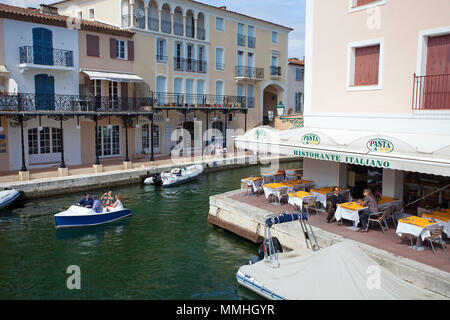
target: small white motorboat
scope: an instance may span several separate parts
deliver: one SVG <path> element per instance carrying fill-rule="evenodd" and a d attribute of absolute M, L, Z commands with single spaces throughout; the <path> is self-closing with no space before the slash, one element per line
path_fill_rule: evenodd
<path fill-rule="evenodd" d="M 0 208 L 3 208 L 11 204 L 15 201 L 20 197 L 20 192 L 14 189 L 10 189 L 12 190 L 6 190 L 0 191 Z"/>
<path fill-rule="evenodd" d="M 73 204 L 70 208 L 54 215 L 57 228 L 68 227 L 92 226 L 106 223 L 118 220 L 132 215 L 131 210 L 125 208 L 115 209 L 111 209 L 111 211 L 106 211 L 106 208 L 103 208 L 103 212 L 99 213 L 95 212 L 92 208 L 86 208 L 74 205 Z"/>
<path fill-rule="evenodd" d="M 145 179 L 143 183 L 148 184 L 161 185 L 165 187 L 174 186 L 194 179 L 203 173 L 204 169 L 202 165 L 193 165 L 183 168 L 174 168 L 169 172 L 156 173 L 152 176 Z"/>

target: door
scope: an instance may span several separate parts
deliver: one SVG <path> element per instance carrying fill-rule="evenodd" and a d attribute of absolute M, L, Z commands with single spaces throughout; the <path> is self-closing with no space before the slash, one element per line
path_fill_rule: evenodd
<path fill-rule="evenodd" d="M 254 78 L 255 77 L 254 70 L 254 53 L 249 52 L 247 55 L 247 73 L 248 77 Z"/>
<path fill-rule="evenodd" d="M 194 104 L 193 103 L 193 95 L 194 91 L 193 90 L 193 86 L 194 80 L 190 79 L 187 79 L 186 82 L 186 101 L 188 105 Z"/>
<path fill-rule="evenodd" d="M 157 78 L 156 85 L 157 103 L 159 105 L 164 105 L 166 102 L 166 98 L 165 94 L 166 90 L 166 78 L 164 77 L 158 76 Z"/>
<path fill-rule="evenodd" d="M 182 106 L 183 104 L 182 85 L 182 79 L 178 78 L 177 77 L 174 81 L 174 88 L 175 98 L 174 96 L 176 106 Z"/>
<path fill-rule="evenodd" d="M 35 76 L 35 106 L 36 110 L 55 110 L 55 104 L 54 83 L 54 77 L 50 75 L 44 74 L 39 74 Z"/>
<path fill-rule="evenodd" d="M 197 92 L 196 101 L 196 102 L 199 107 L 203 105 L 204 86 L 204 80 L 197 80 L 197 89 L 196 94 Z"/>
<path fill-rule="evenodd" d="M 191 45 L 187 45 L 187 71 L 194 71 L 193 64 L 193 46 Z"/>
<path fill-rule="evenodd" d="M 32 32 L 33 36 L 33 55 L 34 63 L 44 65 L 53 65 L 53 53 L 52 32 L 45 28 L 34 28 Z"/>
<path fill-rule="evenodd" d="M 182 44 L 180 43 L 176 43 L 175 54 L 176 52 L 175 59 L 175 69 L 177 70 L 181 70 L 182 68 Z"/>
<path fill-rule="evenodd" d="M 217 80 L 215 89 L 216 99 L 216 103 L 218 106 L 222 106 L 223 102 L 223 83 L 222 81 L 218 81 Z"/>
<path fill-rule="evenodd" d="M 244 72 L 243 68 L 244 62 L 244 52 L 242 51 L 238 51 L 237 56 L 237 65 L 236 76 L 240 77 L 244 76 Z"/>

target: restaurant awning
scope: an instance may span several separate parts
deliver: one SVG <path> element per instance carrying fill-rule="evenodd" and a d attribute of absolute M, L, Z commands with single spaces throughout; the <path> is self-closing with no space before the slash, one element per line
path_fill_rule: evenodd
<path fill-rule="evenodd" d="M 235 137 L 235 143 L 238 148 L 262 152 L 269 152 L 275 154 L 292 155 L 307 158 L 390 169 L 441 175 L 450 177 L 450 136 L 442 135 L 430 135 L 404 134 L 389 132 L 380 133 L 368 131 L 345 130 L 314 128 L 298 128 L 286 130 L 278 130 L 265 126 L 255 128 L 240 136 Z"/>
<path fill-rule="evenodd" d="M 103 71 L 85 70 L 81 70 L 81 72 L 86 73 L 84 74 L 88 75 L 91 80 L 104 80 L 118 82 L 144 82 L 144 79 L 135 74 L 129 73 L 123 73 L 107 72 Z"/>

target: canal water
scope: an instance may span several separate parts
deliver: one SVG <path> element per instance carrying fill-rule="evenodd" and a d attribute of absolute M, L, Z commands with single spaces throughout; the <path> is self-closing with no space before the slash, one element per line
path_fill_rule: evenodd
<path fill-rule="evenodd" d="M 257 245 L 207 223 L 209 196 L 240 188 L 240 178 L 260 174 L 261 167 L 254 166 L 201 175 L 197 180 L 172 188 L 162 188 L 137 184 L 111 189 L 124 195 L 124 206 L 133 211 L 134 215 L 114 223 L 91 227 L 62 229 L 56 229 L 53 215 L 81 199 L 82 195 L 78 193 L 26 201 L 10 209 L 0 209 L 0 299 L 256 299 L 261 297 L 237 284 L 235 275 L 239 267 L 247 263 L 252 254 L 256 254 Z M 79 266 L 81 275 L 81 290 L 69 290 L 66 285 L 68 277 L 67 268 L 72 265 Z M 295 168 L 301 166 L 301 162 L 281 163 L 280 168 Z M 105 190 L 91 190 L 92 194 L 100 196 Z"/>

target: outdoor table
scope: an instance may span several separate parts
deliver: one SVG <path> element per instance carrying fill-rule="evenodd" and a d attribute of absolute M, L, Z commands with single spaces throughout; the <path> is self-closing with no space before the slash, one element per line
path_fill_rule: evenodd
<path fill-rule="evenodd" d="M 289 177 L 287 176 L 301 178 L 302 174 L 302 169 L 288 169 L 286 170 L 285 171 L 286 179 Z"/>
<path fill-rule="evenodd" d="M 316 197 L 317 201 L 322 203 L 323 207 L 326 208 L 328 197 L 330 197 L 333 193 L 333 187 L 321 187 L 323 188 L 315 189 L 311 189 L 310 192 L 314 194 Z M 339 191 L 339 195 L 340 194 L 350 191 L 349 189 L 343 189 Z M 350 199 L 345 199 L 348 200 Z"/>
<path fill-rule="evenodd" d="M 440 211 L 434 211 L 430 213 L 423 213 L 422 216 L 423 218 L 434 219 L 437 221 L 444 227 L 443 232 L 447 234 L 448 235 L 450 235 L 450 210 L 446 209 L 448 210 Z"/>
<path fill-rule="evenodd" d="M 253 191 L 254 191 L 253 181 L 254 183 L 254 181 L 258 181 L 264 179 L 261 177 L 249 177 L 247 178 L 241 179 L 241 183 L 243 182 L 245 183 L 249 186 L 251 186 Z M 241 190 L 245 190 L 244 189 L 241 184 Z"/>
<path fill-rule="evenodd" d="M 401 237 L 403 233 L 410 234 L 417 237 L 416 245 L 411 248 L 420 251 L 425 250 L 421 245 L 424 239 L 430 236 L 430 229 L 433 227 L 439 226 L 439 222 L 435 221 L 432 221 L 428 219 L 415 216 L 410 216 L 410 217 L 399 219 L 398 222 L 396 233 Z"/>
<path fill-rule="evenodd" d="M 306 192 L 302 191 L 298 191 L 298 192 L 288 194 L 289 198 L 288 199 L 288 203 L 292 205 L 297 205 L 300 209 L 301 212 L 304 198 L 313 196 L 313 194 Z"/>
<path fill-rule="evenodd" d="M 282 173 L 277 173 L 273 174 L 274 179 L 274 183 L 282 182 L 284 179 L 284 174 Z"/>
<path fill-rule="evenodd" d="M 401 204 L 402 202 L 401 200 L 386 196 L 381 196 L 381 198 L 378 202 L 378 207 L 380 212 L 381 211 L 387 207 L 394 205 Z"/>
<path fill-rule="evenodd" d="M 335 214 L 336 221 L 340 221 L 341 219 L 345 219 L 353 221 L 353 227 L 349 227 L 353 230 L 358 230 L 357 226 L 360 220 L 359 219 L 359 211 L 360 211 L 369 207 L 364 207 L 359 205 L 355 202 L 345 202 L 347 203 L 338 204 L 337 207 Z"/>
<path fill-rule="evenodd" d="M 283 187 L 288 187 L 288 192 L 292 192 L 294 186 L 301 185 L 303 180 L 297 180 L 295 181 L 289 181 L 276 183 L 272 183 L 264 185 L 263 188 L 264 189 L 265 197 L 267 198 L 272 194 L 275 192 L 273 191 Z"/>

